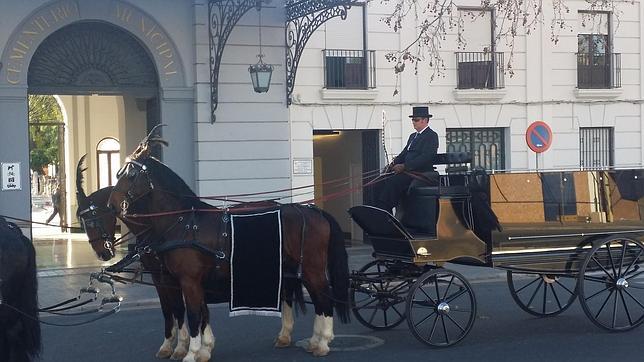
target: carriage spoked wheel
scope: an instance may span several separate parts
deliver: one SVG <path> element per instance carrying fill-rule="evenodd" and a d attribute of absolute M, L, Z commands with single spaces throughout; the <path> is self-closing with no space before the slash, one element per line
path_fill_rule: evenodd
<path fill-rule="evenodd" d="M 375 260 L 368 263 L 352 276 L 352 295 L 354 303 L 352 311 L 357 320 L 366 327 L 376 330 L 387 330 L 395 327 L 405 320 L 405 300 L 414 279 L 402 276 L 391 271 L 392 261 Z"/>
<path fill-rule="evenodd" d="M 625 331 L 630 330 L 644 323 L 644 280 L 642 276 L 644 270 L 640 270 L 641 265 L 644 261 L 644 244 L 637 240 L 625 237 L 609 237 L 594 244 L 593 248 L 589 251 L 582 265 L 578 282 L 578 290 L 580 302 L 585 313 L 593 323 L 602 328 L 611 331 Z"/>
<path fill-rule="evenodd" d="M 508 286 L 513 299 L 521 309 L 530 314 L 541 317 L 555 316 L 561 313 L 570 307 L 577 297 L 576 290 L 577 280 L 572 277 L 544 274 L 516 273 L 518 272 L 507 271 L 507 276 Z"/>
<path fill-rule="evenodd" d="M 472 328 L 476 317 L 476 299 L 471 286 L 460 273 L 444 269 L 436 269 L 424 273 L 413 285 L 408 296 L 406 313 L 409 329 L 418 340 L 432 347 L 448 347 L 463 340 Z"/>

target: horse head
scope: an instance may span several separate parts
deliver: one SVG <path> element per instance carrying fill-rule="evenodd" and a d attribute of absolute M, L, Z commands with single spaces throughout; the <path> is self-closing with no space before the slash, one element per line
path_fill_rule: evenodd
<path fill-rule="evenodd" d="M 100 259 L 107 261 L 114 257 L 115 253 L 114 244 L 114 236 L 116 229 L 116 215 L 113 210 L 109 208 L 107 203 L 112 190 L 111 186 L 99 190 L 87 196 L 84 191 L 82 186 L 83 178 L 83 172 L 87 169 L 83 167 L 86 156 L 85 154 L 78 162 L 76 170 L 76 192 L 78 208 L 76 214 L 81 222 L 88 237 L 90 245 Z"/>

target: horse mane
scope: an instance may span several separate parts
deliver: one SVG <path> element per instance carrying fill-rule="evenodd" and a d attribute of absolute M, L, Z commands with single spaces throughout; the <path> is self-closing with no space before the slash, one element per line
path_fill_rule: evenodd
<path fill-rule="evenodd" d="M 190 187 L 186 184 L 184 180 L 161 161 L 152 156 L 148 156 L 142 159 L 135 160 L 145 165 L 157 184 L 164 190 L 174 193 L 174 196 L 180 199 L 184 208 L 212 208 L 215 207 L 202 201 Z"/>

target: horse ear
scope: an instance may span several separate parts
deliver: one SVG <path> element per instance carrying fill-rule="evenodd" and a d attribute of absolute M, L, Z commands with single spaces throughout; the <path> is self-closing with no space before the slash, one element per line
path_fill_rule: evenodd
<path fill-rule="evenodd" d="M 87 155 L 85 153 L 80 159 L 77 165 L 76 172 L 76 182 L 77 192 L 76 192 L 78 204 L 84 203 L 88 199 L 83 189 L 82 183 L 83 181 L 83 172 L 88 168 L 84 167 L 84 162 Z"/>

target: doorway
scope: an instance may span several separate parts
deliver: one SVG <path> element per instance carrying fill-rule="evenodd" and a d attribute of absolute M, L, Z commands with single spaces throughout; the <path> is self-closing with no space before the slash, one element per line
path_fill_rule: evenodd
<path fill-rule="evenodd" d="M 345 239 L 358 244 L 364 242 L 362 230 L 352 222 L 347 212 L 349 208 L 358 205 L 370 203 L 373 197 L 373 189 L 362 187 L 374 177 L 374 172 L 380 168 L 379 135 L 379 130 L 314 130 L 313 137 L 314 172 L 316 204 L 329 213 L 337 220 L 345 235 Z"/>

